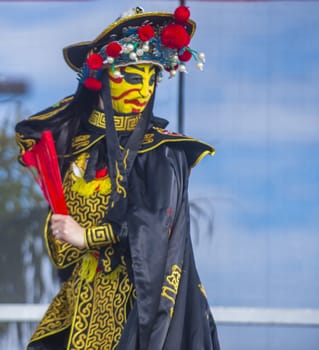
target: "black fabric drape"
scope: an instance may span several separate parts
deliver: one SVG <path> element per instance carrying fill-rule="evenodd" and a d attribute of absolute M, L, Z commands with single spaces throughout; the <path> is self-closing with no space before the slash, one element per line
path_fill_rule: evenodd
<path fill-rule="evenodd" d="M 131 177 L 129 198 L 130 202 L 127 220 L 128 234 L 134 280 L 137 296 L 136 306 L 129 318 L 118 350 L 130 349 L 141 350 L 218 350 L 219 346 L 215 326 L 205 297 L 199 288 L 200 282 L 195 266 L 190 237 L 189 224 L 189 208 L 187 191 L 189 170 L 185 154 L 181 148 L 163 146 L 137 158 Z M 179 266 L 182 272 L 179 286 L 174 305 L 166 298 L 162 297 L 162 292 L 166 277 L 170 275 L 173 266 Z M 174 311 L 171 319 L 170 310 L 173 305 Z"/>

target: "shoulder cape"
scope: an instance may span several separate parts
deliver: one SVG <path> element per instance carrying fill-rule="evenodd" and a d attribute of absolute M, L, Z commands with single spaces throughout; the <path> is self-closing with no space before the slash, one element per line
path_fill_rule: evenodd
<path fill-rule="evenodd" d="M 186 154 L 188 163 L 190 167 L 194 167 L 206 154 L 214 155 L 215 150 L 212 146 L 206 143 L 185 135 L 169 131 L 157 126 L 163 123 L 157 123 L 158 118 L 154 117 L 153 125 L 144 136 L 142 145 L 138 153 L 142 154 L 153 150 L 164 144 L 168 144 L 174 146 L 182 148 Z M 64 111 L 70 104 L 74 97 L 73 95 L 67 97 L 50 107 L 40 112 L 17 124 L 16 129 L 16 139 L 22 153 L 31 148 L 39 139 L 43 130 L 50 129 L 50 124 L 57 121 L 54 119 L 60 118 L 60 112 Z M 73 151 L 69 156 L 79 154 L 88 150 L 98 142 L 105 136 L 97 133 L 91 133 L 82 129 L 73 141 Z"/>

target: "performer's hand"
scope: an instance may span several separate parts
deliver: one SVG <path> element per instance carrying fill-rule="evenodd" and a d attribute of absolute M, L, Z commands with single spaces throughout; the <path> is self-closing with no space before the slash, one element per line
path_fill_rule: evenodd
<path fill-rule="evenodd" d="M 71 216 L 67 215 L 53 214 L 51 218 L 51 227 L 52 233 L 56 239 L 70 244 L 77 248 L 81 249 L 85 248 L 85 241 L 84 239 L 85 229 L 78 224 Z"/>

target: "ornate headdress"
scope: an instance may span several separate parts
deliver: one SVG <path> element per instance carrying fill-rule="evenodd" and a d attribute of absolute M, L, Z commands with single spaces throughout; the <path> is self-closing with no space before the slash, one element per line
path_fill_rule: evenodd
<path fill-rule="evenodd" d="M 179 6 L 174 13 L 144 13 L 142 8 L 138 7 L 124 14 L 108 27 L 93 41 L 80 43 L 66 47 L 63 51 L 66 62 L 71 68 L 79 72 L 79 81 L 89 89 L 100 90 L 102 86 L 101 79 L 102 70 L 108 66 L 119 76 L 121 71 L 115 71 L 115 68 L 140 63 L 151 63 L 169 72 L 171 78 L 175 75 L 177 71 L 186 72 L 185 63 L 193 57 L 197 63 L 197 67 L 202 71 L 205 59 L 205 55 L 190 48 L 189 44 L 196 28 L 195 22 L 189 19 L 190 13 L 186 6 Z"/>

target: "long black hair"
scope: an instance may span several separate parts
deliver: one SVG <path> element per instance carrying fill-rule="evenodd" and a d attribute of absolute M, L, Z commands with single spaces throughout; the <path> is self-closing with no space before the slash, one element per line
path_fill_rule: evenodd
<path fill-rule="evenodd" d="M 43 131 L 48 130 L 52 131 L 55 142 L 57 152 L 62 173 L 64 172 L 65 155 L 71 152 L 72 144 L 72 140 L 78 133 L 82 123 L 84 123 L 93 110 L 97 107 L 99 95 L 98 91 L 93 91 L 86 88 L 81 84 L 79 84 L 74 95 L 66 98 L 61 101 L 62 105 L 64 100 L 69 101 L 67 107 L 56 113 L 53 113 L 60 108 L 56 106 L 50 107 L 40 112 L 33 116 L 18 123 L 15 128 L 16 133 L 21 135 L 24 140 L 31 139 L 37 141 L 40 139 Z M 46 114 L 50 115 L 46 118 L 42 118 Z"/>

